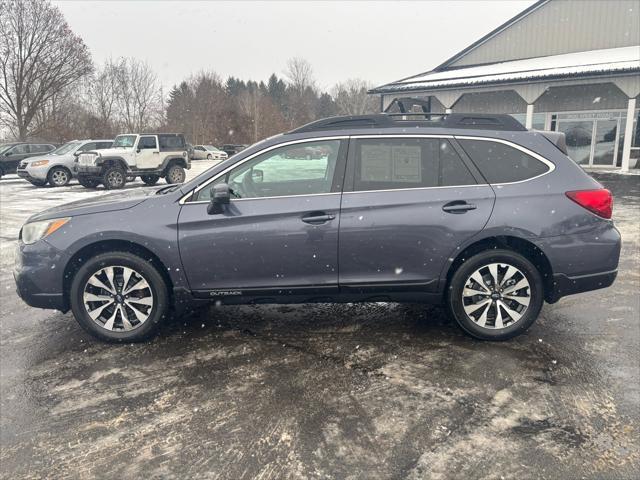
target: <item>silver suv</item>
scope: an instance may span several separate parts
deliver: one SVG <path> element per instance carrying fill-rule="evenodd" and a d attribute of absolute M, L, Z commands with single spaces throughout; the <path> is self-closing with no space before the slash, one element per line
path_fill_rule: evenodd
<path fill-rule="evenodd" d="M 124 187 L 127 181 L 131 181 L 139 176 L 146 185 L 154 185 L 161 177 L 166 179 L 167 183 L 175 184 L 184 182 L 186 176 L 185 169 L 190 169 L 190 161 L 185 140 L 182 134 L 166 133 L 151 133 L 149 134 L 128 134 L 118 135 L 114 141 L 112 148 L 105 150 L 95 150 L 79 155 L 77 163 L 78 180 L 80 184 L 88 188 L 95 188 L 98 184 L 102 183 L 106 189 L 118 189 Z"/>
<path fill-rule="evenodd" d="M 77 156 L 82 153 L 87 151 L 99 149 L 109 149 L 113 143 L 113 140 L 88 140 L 73 140 L 45 155 L 34 156 L 24 160 L 18 165 L 17 174 L 37 187 L 44 187 L 47 183 L 55 187 L 59 187 L 67 185 L 75 174 L 75 161 Z"/>

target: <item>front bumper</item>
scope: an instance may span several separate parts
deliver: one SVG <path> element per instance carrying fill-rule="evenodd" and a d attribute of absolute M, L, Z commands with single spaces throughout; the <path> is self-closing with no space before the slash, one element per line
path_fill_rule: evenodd
<path fill-rule="evenodd" d="M 58 250 L 50 245 L 43 239 L 31 245 L 26 245 L 19 241 L 15 253 L 15 261 L 13 274 L 17 289 L 17 293 L 24 302 L 33 307 L 59 310 L 66 312 L 69 308 L 64 296 L 64 270 L 69 260 L 69 256 L 65 252 Z"/>
<path fill-rule="evenodd" d="M 28 170 L 24 169 L 18 169 L 16 173 L 20 177 L 30 181 L 32 180 L 39 181 L 46 181 L 47 179 L 48 169 L 32 169 Z"/>
<path fill-rule="evenodd" d="M 76 168 L 77 168 L 76 172 L 78 176 L 98 176 L 101 174 L 102 168 L 101 166 L 76 164 Z"/>

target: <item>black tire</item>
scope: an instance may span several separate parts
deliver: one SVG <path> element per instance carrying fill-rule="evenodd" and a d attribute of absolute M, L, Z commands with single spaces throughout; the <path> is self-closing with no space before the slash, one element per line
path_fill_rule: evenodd
<path fill-rule="evenodd" d="M 451 278 L 447 294 L 447 306 L 451 315 L 465 332 L 478 339 L 499 341 L 512 338 L 527 330 L 537 319 L 544 300 L 544 289 L 541 274 L 530 261 L 518 253 L 509 250 L 493 249 L 475 255 L 460 265 Z M 510 317 L 511 322 L 502 328 L 493 328 L 489 326 L 480 326 L 465 313 L 463 294 L 465 284 L 472 274 L 485 266 L 496 263 L 514 267 L 519 271 L 516 278 L 520 279 L 522 274 L 529 285 L 519 292 L 523 295 L 529 295 L 528 299 L 529 303 L 525 310 L 521 310 L 522 316 L 515 321 Z M 493 303 L 487 309 L 490 318 L 492 312 L 496 326 L 496 308 L 500 308 L 501 318 L 507 311 L 496 305 L 512 302 L 508 297 L 502 297 L 502 290 L 496 286 L 494 295 L 501 297 L 493 301 L 491 296 L 483 297 Z M 498 269 L 499 282 L 505 282 L 507 273 L 503 269 L 502 278 Z M 477 310 L 470 313 L 479 317 L 484 314 L 484 310 Z M 493 288 L 485 283 L 486 289 L 493 292 Z"/>
<path fill-rule="evenodd" d="M 185 169 L 178 165 L 174 164 L 169 166 L 165 174 L 165 179 L 168 184 L 179 184 L 184 182 L 186 177 Z"/>
<path fill-rule="evenodd" d="M 207 157 L 208 160 L 212 160 L 213 158 L 211 154 L 208 154 Z"/>
<path fill-rule="evenodd" d="M 90 188 L 92 189 L 97 187 L 100 183 L 100 181 L 95 179 L 88 178 L 82 177 L 78 177 L 78 181 L 80 185 L 86 188 Z"/>
<path fill-rule="evenodd" d="M 142 175 L 140 178 L 145 184 L 151 186 L 155 185 L 158 181 L 160 177 L 159 175 Z"/>
<path fill-rule="evenodd" d="M 149 339 L 157 333 L 162 323 L 167 317 L 169 313 L 169 297 L 166 282 L 157 269 L 149 262 L 131 253 L 122 251 L 115 251 L 98 255 L 86 261 L 75 274 L 71 283 L 70 296 L 71 309 L 77 321 L 85 330 L 98 339 L 109 342 L 135 342 Z M 100 325 L 90 317 L 84 302 L 84 290 L 89 279 L 97 272 L 108 266 L 118 266 L 131 268 L 142 275 L 149 285 L 154 303 L 149 312 L 147 319 L 131 330 L 109 330 Z M 121 314 L 116 314 L 116 323 L 118 319 L 123 326 Z"/>
<path fill-rule="evenodd" d="M 28 180 L 31 184 L 37 187 L 44 187 L 47 183 L 47 181 L 35 180 Z"/>
<path fill-rule="evenodd" d="M 106 190 L 116 189 L 120 189 L 124 187 L 126 183 L 126 172 L 122 167 L 118 166 L 111 166 L 106 168 L 102 176 L 102 182 Z"/>
<path fill-rule="evenodd" d="M 47 175 L 47 182 L 53 187 L 62 187 L 68 185 L 72 177 L 71 172 L 67 168 L 58 166 L 51 168 Z"/>
<path fill-rule="evenodd" d="M 4 174 L 4 171 L 2 167 L 0 165 L 0 177 L 1 179 Z"/>

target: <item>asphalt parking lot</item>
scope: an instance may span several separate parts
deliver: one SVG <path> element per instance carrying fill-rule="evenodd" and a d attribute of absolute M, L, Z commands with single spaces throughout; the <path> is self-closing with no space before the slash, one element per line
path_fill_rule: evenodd
<path fill-rule="evenodd" d="M 608 289 L 566 298 L 554 305 L 544 305 L 540 319 L 526 334 L 505 343 L 478 342 L 464 335 L 438 308 L 393 304 L 213 307 L 189 317 L 173 319 L 151 343 L 112 346 L 91 339 L 68 314 L 29 308 L 16 297 L 11 272 L 13 246 L 21 223 L 34 211 L 103 192 L 86 190 L 79 186 L 37 189 L 13 176 L 0 180 L 0 266 L 1 478 L 145 478 L 278 479 L 288 478 L 419 479 L 633 479 L 640 468 L 640 177 L 601 173 L 596 177 L 615 193 L 614 217 L 624 241 L 618 280 Z M 190 175 L 209 166 L 206 162 L 197 162 Z"/>

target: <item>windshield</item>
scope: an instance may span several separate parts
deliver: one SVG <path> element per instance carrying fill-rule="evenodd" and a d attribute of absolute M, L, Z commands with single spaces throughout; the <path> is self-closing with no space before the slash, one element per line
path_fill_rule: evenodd
<path fill-rule="evenodd" d="M 220 151 L 214 146 L 210 145 L 206 145 L 204 146 L 206 150 L 211 151 Z"/>
<path fill-rule="evenodd" d="M 127 148 L 133 147 L 137 136 L 135 135 L 120 135 L 115 138 L 112 148 L 122 147 Z"/>
<path fill-rule="evenodd" d="M 81 142 L 73 141 L 74 142 L 69 142 L 65 144 L 51 152 L 48 154 L 55 155 L 63 155 L 73 150 L 80 145 L 81 145 Z"/>

